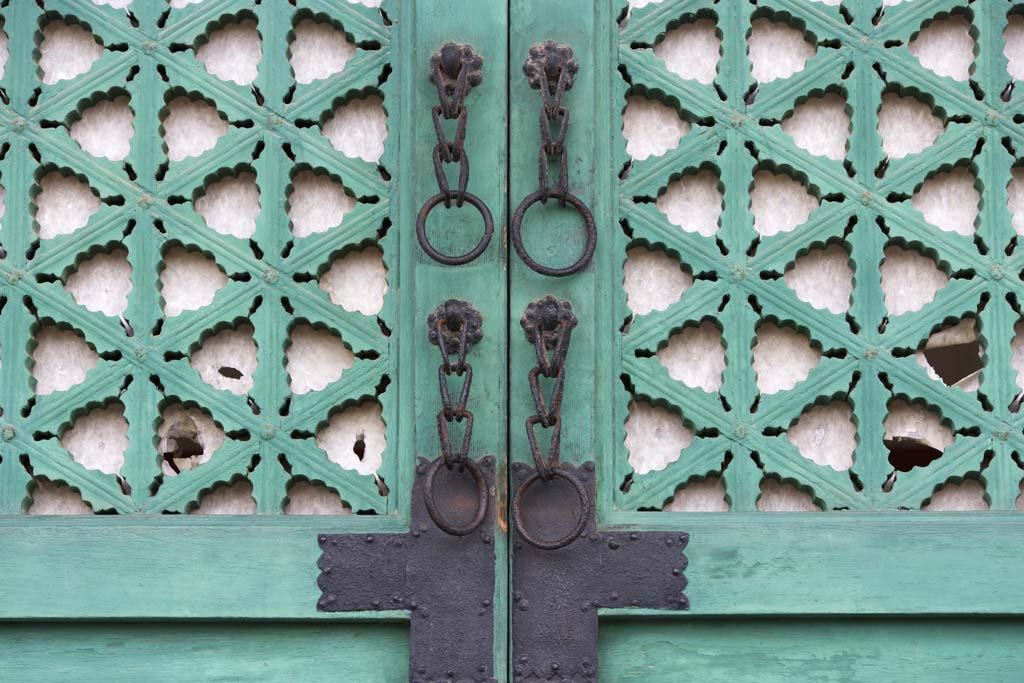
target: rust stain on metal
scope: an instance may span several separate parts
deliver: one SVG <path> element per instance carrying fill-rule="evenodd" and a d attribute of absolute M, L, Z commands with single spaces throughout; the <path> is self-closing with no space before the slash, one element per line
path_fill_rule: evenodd
<path fill-rule="evenodd" d="M 508 470 L 507 465 L 503 459 L 496 469 L 495 477 L 496 481 L 496 490 L 494 490 L 496 511 L 496 518 L 498 527 L 502 533 L 508 533 L 507 506 L 507 490 Z"/>

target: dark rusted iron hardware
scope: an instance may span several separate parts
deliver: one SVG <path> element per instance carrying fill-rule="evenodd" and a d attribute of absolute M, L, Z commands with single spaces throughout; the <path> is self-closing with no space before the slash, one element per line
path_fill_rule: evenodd
<path fill-rule="evenodd" d="M 558 277 L 574 274 L 584 268 L 589 263 L 596 246 L 596 227 L 592 213 L 585 203 L 568 190 L 567 150 L 565 143 L 569 127 L 569 111 L 562 103 L 565 92 L 572 87 L 574 78 L 579 69 L 571 48 L 551 41 L 532 46 L 523 70 L 531 87 L 541 90 L 543 101 L 540 116 L 539 189 L 525 197 L 514 212 L 510 230 L 512 243 L 520 259 L 533 270 L 544 275 Z M 539 263 L 525 250 L 521 235 L 521 225 L 527 210 L 538 201 L 545 205 L 550 197 L 558 198 L 560 208 L 570 203 L 585 220 L 586 240 L 583 253 L 574 264 L 561 268 L 553 268 Z M 559 168 L 558 186 L 552 189 L 549 177 L 549 165 L 556 160 Z M 558 134 L 552 137 L 552 123 Z"/>
<path fill-rule="evenodd" d="M 428 516 L 424 498 L 428 461 L 419 460 L 412 492 L 410 530 L 405 533 L 371 534 L 321 534 L 318 538 L 322 553 L 317 564 L 321 572 L 317 581 L 322 593 L 316 606 L 319 612 L 339 612 L 396 610 L 409 612 L 410 640 L 409 680 L 413 683 L 497 683 L 493 663 L 495 576 L 495 550 L 491 531 L 494 527 L 494 505 L 486 504 L 484 523 L 477 534 L 453 537 L 434 528 Z M 473 496 L 465 487 L 452 487 L 443 500 L 448 514 L 456 514 L 471 505 Z M 478 465 L 489 492 L 494 487 L 494 458 L 483 458 Z"/>
<path fill-rule="evenodd" d="M 440 529 L 451 535 L 461 536 L 473 532 L 482 522 L 486 513 L 487 499 L 487 485 L 477 464 L 469 457 L 474 419 L 467 407 L 473 376 L 472 366 L 466 362 L 466 355 L 470 348 L 482 339 L 482 315 L 468 302 L 451 298 L 439 306 L 428 316 L 428 340 L 440 348 L 442 362 L 438 369 L 439 390 L 442 406 L 436 419 L 441 456 L 430 464 L 425 473 L 424 488 L 424 502 L 431 517 Z M 456 468 L 459 474 L 468 471 L 474 482 L 477 500 L 476 510 L 471 520 L 462 526 L 450 523 L 439 509 L 435 499 L 434 482 L 438 469 L 443 466 L 450 471 Z M 450 426 L 453 422 L 465 423 L 463 437 L 460 450 L 452 452 Z M 454 374 L 463 380 L 457 403 L 453 406 L 447 380 Z M 457 354 L 455 364 L 451 360 L 451 353 Z"/>
<path fill-rule="evenodd" d="M 589 682 L 598 681 L 598 610 L 624 608 L 666 610 L 684 610 L 690 607 L 685 593 L 687 557 L 683 554 L 689 540 L 688 533 L 598 529 L 592 506 L 584 518 L 584 535 L 555 553 L 534 546 L 524 539 L 521 528 L 513 539 L 512 583 L 512 657 L 513 679 L 516 683 Z M 567 518 L 575 512 L 575 502 L 549 491 L 544 510 L 530 518 L 537 532 L 556 537 L 571 523 Z M 590 498 L 594 495 L 594 462 L 585 462 L 577 468 L 570 464 L 560 465 L 562 471 L 576 479 Z M 512 481 L 521 487 L 537 473 L 525 462 L 512 465 Z"/>
<path fill-rule="evenodd" d="M 529 372 L 529 383 L 536 413 L 526 419 L 526 430 L 536 471 L 518 487 L 512 501 L 512 516 L 516 527 L 527 542 L 538 548 L 552 550 L 566 546 L 581 535 L 593 501 L 586 489 L 570 468 L 563 468 L 560 464 L 561 409 L 565 380 L 565 361 L 570 343 L 572 330 L 577 324 L 570 302 L 549 295 L 529 303 L 520 321 L 527 339 L 534 347 L 538 365 Z M 553 539 L 545 539 L 534 535 L 524 524 L 522 510 L 524 497 L 531 488 L 539 483 L 546 487 L 559 478 L 567 480 L 574 487 L 579 509 L 573 516 L 577 523 L 564 534 Z M 543 428 L 552 430 L 546 460 L 541 454 L 535 431 L 538 424 Z M 550 402 L 546 402 L 540 384 L 540 376 L 553 379 Z"/>
<path fill-rule="evenodd" d="M 493 233 L 493 222 L 491 212 L 481 198 L 466 191 L 470 175 L 469 159 L 464 147 L 467 123 L 467 111 L 464 101 L 470 90 L 482 82 L 482 59 L 470 46 L 448 43 L 431 57 L 430 81 L 436 85 L 439 103 L 433 107 L 432 116 L 437 142 L 433 154 L 434 170 L 439 192 L 424 203 L 418 214 L 416 227 L 418 240 L 422 248 L 431 258 L 445 265 L 460 265 L 474 260 L 487 248 Z M 452 199 L 460 209 L 466 201 L 478 210 L 484 223 L 484 234 L 476 246 L 464 254 L 454 256 L 441 253 L 430 242 L 426 234 L 426 220 L 432 209 L 442 202 L 446 209 L 451 208 Z M 458 185 L 456 190 L 451 189 L 443 166 L 448 163 L 459 163 Z M 441 119 L 456 121 L 454 141 L 447 138 Z"/>

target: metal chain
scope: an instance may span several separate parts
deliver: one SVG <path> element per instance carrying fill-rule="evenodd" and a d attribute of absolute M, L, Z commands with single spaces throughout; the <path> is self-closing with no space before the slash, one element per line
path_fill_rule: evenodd
<path fill-rule="evenodd" d="M 432 108 L 432 116 L 437 142 L 433 154 L 434 172 L 440 194 L 444 195 L 443 204 L 449 209 L 451 205 L 450 197 L 451 191 L 444 169 L 444 163 L 459 163 L 459 173 L 458 188 L 456 192 L 456 206 L 461 207 L 464 201 L 469 178 L 469 159 L 464 148 L 466 132 L 467 110 L 463 102 L 468 91 L 467 82 L 468 67 L 464 62 L 460 67 L 454 91 L 450 97 L 445 93 L 440 62 L 433 64 L 433 79 L 437 87 L 440 103 Z M 447 120 L 456 120 L 454 141 L 448 140 L 441 121 L 442 117 Z"/>
<path fill-rule="evenodd" d="M 510 240 L 520 259 L 535 272 L 552 277 L 562 277 L 576 274 L 589 263 L 596 247 L 596 227 L 592 212 L 584 201 L 568 190 L 568 154 L 566 142 L 570 124 L 570 112 L 563 102 L 565 92 L 571 88 L 579 67 L 569 46 L 546 41 L 532 47 L 523 68 L 530 86 L 541 91 L 543 104 L 540 111 L 540 144 L 538 162 L 539 188 L 525 197 L 514 212 L 509 229 Z M 526 212 L 536 201 L 545 204 L 553 197 L 557 198 L 561 209 L 570 204 L 581 216 L 585 224 L 585 240 L 582 254 L 573 264 L 563 267 L 552 267 L 540 263 L 529 254 L 522 240 L 521 228 Z M 558 166 L 557 184 L 552 186 L 549 170 L 554 163 Z"/>
<path fill-rule="evenodd" d="M 436 420 L 441 453 L 445 466 L 450 469 L 456 465 L 462 470 L 468 457 L 471 444 L 474 419 L 471 411 L 467 408 L 473 377 L 472 367 L 465 359 L 469 348 L 480 340 L 480 314 L 466 302 L 457 300 L 448 300 L 429 316 L 430 330 L 430 341 L 438 345 L 441 354 L 442 362 L 438 369 L 439 392 L 442 406 Z M 455 422 L 466 423 L 459 451 L 452 451 L 450 425 Z M 453 403 L 448 381 L 452 375 L 462 378 L 463 382 L 457 401 Z"/>
<path fill-rule="evenodd" d="M 565 363 L 571 339 L 571 333 L 577 322 L 569 302 L 550 295 L 530 303 L 521 320 L 527 338 L 534 346 L 538 365 L 529 372 L 529 384 L 536 412 L 526 419 L 526 429 L 532 455 L 538 475 L 545 481 L 551 480 L 560 461 L 561 407 L 565 381 Z M 546 459 L 542 455 L 534 431 L 537 424 L 553 429 Z M 554 380 L 551 391 L 550 402 L 545 400 L 540 384 L 540 376 Z"/>
<path fill-rule="evenodd" d="M 484 201 L 467 190 L 470 174 L 469 156 L 465 149 L 468 113 L 464 101 L 471 89 L 482 83 L 482 58 L 468 45 L 446 43 L 431 59 L 430 79 L 436 86 L 439 103 L 432 108 L 432 118 L 436 141 L 432 155 L 434 170 L 438 193 L 425 201 L 418 214 L 416 224 L 417 238 L 424 252 L 433 259 L 445 265 L 460 265 L 471 262 L 485 251 L 493 234 L 493 218 Z M 451 208 L 453 198 L 457 207 L 462 208 L 465 202 L 477 209 L 483 222 L 483 235 L 473 248 L 461 255 L 450 255 L 437 250 L 429 241 L 426 227 L 427 217 L 436 205 L 443 203 L 446 210 Z M 452 191 L 445 171 L 445 165 L 453 163 L 459 166 L 457 189 Z M 455 120 L 454 139 L 448 139 L 443 120 Z"/>
<path fill-rule="evenodd" d="M 570 79 L 570 72 L 559 64 L 557 85 L 553 94 L 550 89 L 548 78 L 540 78 L 540 88 L 543 100 L 543 106 L 540 112 L 540 128 L 541 144 L 539 152 L 539 182 L 540 202 L 546 203 L 551 193 L 549 168 L 552 161 L 557 160 L 559 169 L 558 188 L 557 194 L 560 206 L 564 207 L 568 193 L 567 153 L 565 141 L 569 128 L 569 109 L 561 104 Z M 552 127 L 557 131 L 557 136 L 552 138 Z"/>

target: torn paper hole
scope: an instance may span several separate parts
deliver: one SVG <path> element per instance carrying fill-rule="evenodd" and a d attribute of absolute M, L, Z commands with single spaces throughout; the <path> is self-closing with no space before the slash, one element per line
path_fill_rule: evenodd
<path fill-rule="evenodd" d="M 328 424 L 317 432 L 316 445 L 327 454 L 328 459 L 345 469 L 354 470 L 361 474 L 367 475 L 375 473 L 381 465 L 383 452 L 386 445 L 381 403 L 372 400 L 359 403 L 331 416 Z"/>
<path fill-rule="evenodd" d="M 254 387 L 253 374 L 257 367 L 257 349 L 254 338 L 254 329 L 250 324 L 244 323 L 235 328 L 226 328 L 204 339 L 199 349 L 192 353 L 190 363 L 204 381 L 217 389 L 227 390 L 237 395 L 246 395 Z"/>
<path fill-rule="evenodd" d="M 161 410 L 161 421 L 156 432 L 159 438 L 157 449 L 163 459 L 161 469 L 165 475 L 172 476 L 181 472 L 193 469 L 210 460 L 225 441 L 224 431 L 218 427 L 210 415 L 196 407 L 186 408 L 181 403 L 174 403 Z"/>

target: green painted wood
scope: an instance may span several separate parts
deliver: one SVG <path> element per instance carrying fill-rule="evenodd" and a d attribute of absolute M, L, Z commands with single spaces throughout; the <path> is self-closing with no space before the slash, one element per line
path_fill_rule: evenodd
<path fill-rule="evenodd" d="M 362 683 L 391 683 L 408 679 L 408 650 L 406 630 L 401 626 L 364 624 L 356 625 L 317 623 L 266 624 L 252 623 L 147 623 L 60 622 L 40 624 L 0 624 L 0 656 L 3 660 L 2 675 L 6 680 L 45 683 L 58 680 L 121 682 L 148 681 L 174 683 L 187 680 L 218 681 L 358 681 Z"/>
<path fill-rule="evenodd" d="M 928 619 L 792 619 L 778 620 L 696 619 L 670 623 L 651 621 L 638 623 L 612 622 L 601 625 L 602 680 L 651 683 L 673 683 L 685 679 L 717 683 L 755 680 L 762 683 L 808 680 L 844 683 L 909 680 L 921 683 L 976 680 L 994 683 L 1019 681 L 1024 659 L 1019 644 L 1024 636 L 1024 620 Z"/>
<path fill-rule="evenodd" d="M 506 312 L 508 295 L 504 277 L 508 250 L 501 233 L 506 209 L 507 44 L 506 31 L 508 7 L 505 1 L 478 3 L 468 12 L 466 4 L 455 0 L 403 0 L 396 23 L 401 38 L 396 70 L 403 80 L 401 144 L 398 149 L 399 220 L 396 224 L 401 253 L 400 336 L 404 343 L 400 353 L 399 369 L 404 388 L 399 409 L 399 446 L 405 479 L 401 485 L 403 500 L 408 501 L 414 457 L 440 457 L 436 418 L 441 406 L 438 385 L 439 352 L 427 339 L 427 315 L 449 298 L 468 300 L 483 315 L 482 340 L 466 355 L 474 374 L 469 407 L 475 418 L 471 457 L 495 456 L 499 490 L 494 500 L 503 501 L 507 464 L 506 406 L 507 400 Z M 470 263 L 454 267 L 436 263 L 421 250 L 415 234 L 415 218 L 423 203 L 438 192 L 431 159 L 437 143 L 430 112 L 438 102 L 436 87 L 429 81 L 430 58 L 446 41 L 471 45 L 483 59 L 483 82 L 465 98 L 468 114 L 465 147 L 471 165 L 468 189 L 490 207 L 496 230 L 485 253 Z M 483 231 L 479 214 L 470 206 L 453 207 L 447 211 L 441 204 L 430 213 L 426 226 L 431 243 L 444 254 L 463 254 L 475 245 Z M 507 552 L 505 535 L 499 527 L 494 533 L 496 554 L 494 672 L 505 672 L 507 656 Z M 452 443 L 461 443 L 462 428 L 456 425 L 451 431 Z M 457 168 L 449 168 L 450 187 L 456 187 Z M 455 136 L 452 122 L 445 123 L 448 136 Z M 449 389 L 454 393 L 460 386 L 454 377 Z M 503 527 L 501 506 L 495 522 Z"/>
<path fill-rule="evenodd" d="M 315 281 L 337 254 L 378 242 L 393 263 L 395 246 L 383 229 L 390 212 L 390 185 L 376 165 L 337 153 L 313 123 L 342 102 L 374 92 L 389 99 L 394 87 L 384 78 L 391 58 L 390 33 L 378 11 L 348 3 L 332 6 L 313 0 L 301 9 L 287 3 L 206 3 L 175 10 L 158 0 L 135 1 L 130 14 L 108 6 L 53 0 L 44 9 L 31 2 L 13 2 L 0 9 L 12 56 L 0 82 L 8 99 L 0 108 L 0 137 L 5 153 L 0 164 L 6 211 L 0 233 L 0 342 L 4 359 L 0 368 L 0 514 L 18 514 L 28 507 L 34 477 L 69 484 L 96 510 L 123 513 L 185 512 L 215 483 L 250 478 L 260 514 L 282 513 L 288 483 L 299 477 L 327 484 L 355 508 L 385 513 L 396 508 L 397 493 L 382 498 L 373 479 L 335 466 L 315 444 L 314 432 L 337 408 L 374 396 L 382 378 L 397 369 L 390 352 L 396 340 L 387 338 L 374 318 L 335 307 Z M 155 427 L 163 407 L 174 400 L 208 409 L 229 436 L 209 463 L 176 477 L 162 476 Z M 291 399 L 284 356 L 291 327 L 302 322 L 323 326 L 340 336 L 358 356 L 353 367 L 327 389 Z M 247 318 L 254 325 L 259 364 L 249 398 L 211 388 L 188 366 L 188 357 L 207 334 Z M 82 384 L 38 399 L 29 373 L 33 334 L 46 320 L 80 332 L 102 358 Z M 60 281 L 84 256 L 114 248 L 128 249 L 133 284 L 125 314 L 134 331 L 128 336 L 118 319 L 77 306 Z M 130 445 L 119 478 L 80 466 L 59 445 L 59 436 L 83 411 L 118 400 L 124 404 Z M 159 278 L 165 251 L 179 244 L 210 254 L 230 279 L 209 307 L 164 319 Z M 314 14 L 343 26 L 360 48 L 343 73 L 308 85 L 295 85 L 287 53 L 293 23 Z M 264 52 L 256 85 L 263 101 L 250 88 L 215 78 L 195 57 L 193 49 L 206 34 L 240 15 L 257 19 Z M 341 226 L 306 238 L 292 237 L 286 206 L 293 173 L 310 168 L 338 179 L 360 201 Z M 79 175 L 104 201 L 83 229 L 49 240 L 37 239 L 33 200 L 40 176 L 57 168 Z M 207 227 L 190 202 L 210 181 L 243 170 L 254 172 L 260 192 L 261 211 L 251 241 L 223 235 Z M 42 26 L 56 17 L 83 23 L 107 49 L 87 73 L 51 86 L 42 86 L 35 53 Z M 184 94 L 211 102 L 230 126 L 210 152 L 168 163 L 161 127 L 167 101 Z M 134 117 L 131 150 L 123 163 L 91 156 L 76 145 L 67 130 L 86 108 L 107 97 L 127 94 Z M 379 476 L 395 482 L 398 460 L 391 447 Z M 394 423 L 394 392 L 381 397 L 386 421 Z M 394 166 L 394 142 L 381 160 L 381 168 Z M 391 294 L 380 319 L 394 324 Z M 397 269 L 392 269 L 392 292 L 397 288 Z"/>
<path fill-rule="evenodd" d="M 733 510 L 753 510 L 762 478 L 770 476 L 793 482 L 810 492 L 825 509 L 877 510 L 921 507 L 939 486 L 968 477 L 982 480 L 993 509 L 1013 510 L 1021 482 L 1022 418 L 1009 407 L 1017 393 L 1010 346 L 1024 288 L 1020 276 L 1022 255 L 1006 199 L 1011 167 L 1024 155 L 1019 93 L 1003 98 L 1008 83 L 1003 33 L 1014 3 L 998 0 L 970 10 L 964 2 L 901 4 L 879 14 L 881 1 L 851 0 L 839 8 L 782 0 L 714 6 L 699 2 L 664 2 L 633 11 L 619 34 L 618 54 L 625 80 L 619 94 L 640 94 L 669 104 L 697 126 L 668 154 L 632 164 L 621 185 L 622 216 L 633 244 L 665 250 L 700 278 L 676 305 L 634 320 L 623 342 L 624 367 L 636 397 L 675 409 L 701 433 L 679 459 L 661 471 L 635 477 L 629 492 L 614 492 L 615 505 L 623 509 L 660 508 L 681 484 L 713 474 L 722 475 Z M 892 470 L 883 440 L 886 404 L 893 396 L 924 403 L 952 425 L 956 442 L 929 466 L 898 474 L 891 493 L 882 489 Z M 767 319 L 803 329 L 826 354 L 810 377 L 789 391 L 759 399 L 751 353 L 756 327 Z M 964 316 L 978 316 L 985 355 L 981 389 L 975 395 L 930 379 L 912 356 L 932 332 Z M 887 317 L 877 270 L 890 243 L 927 250 L 954 279 L 922 311 Z M 722 328 L 727 360 L 721 391 L 708 393 L 672 381 L 654 355 L 671 333 L 710 318 Z M 856 274 L 848 316 L 817 309 L 798 299 L 779 276 L 808 248 L 837 243 L 849 252 Z M 839 472 L 804 459 L 784 433 L 808 407 L 844 399 L 852 405 L 858 440 L 852 472 Z M 982 197 L 975 239 L 937 229 L 910 205 L 910 196 L 930 175 L 957 165 L 968 168 L 977 178 Z M 754 230 L 748 191 L 756 170 L 776 169 L 801 179 L 822 202 L 806 223 L 791 232 L 760 238 Z M 852 121 L 845 164 L 798 149 L 778 125 L 801 100 L 831 91 L 845 97 Z M 724 188 L 724 211 L 717 235 L 706 238 L 671 225 L 652 203 L 670 181 L 700 167 L 717 172 Z M 932 19 L 950 11 L 967 13 L 978 46 L 970 83 L 933 75 L 907 50 L 908 41 Z M 746 47 L 751 21 L 759 16 L 787 22 L 803 30 L 818 52 L 798 74 L 765 84 L 754 83 Z M 668 30 L 701 16 L 715 20 L 723 42 L 716 86 L 684 80 L 669 71 L 651 50 Z M 902 159 L 886 160 L 877 126 L 881 97 L 890 91 L 920 98 L 942 118 L 946 128 L 932 147 Z M 632 473 L 623 456 L 615 460 L 613 486 Z"/>
<path fill-rule="evenodd" d="M 426 316 L 448 297 L 469 299 L 484 315 L 484 340 L 470 353 L 475 375 L 471 408 L 477 417 L 472 456 L 494 455 L 505 472 L 506 332 L 505 244 L 500 235 L 506 208 L 505 134 L 507 116 L 505 3 L 490 3 L 469 15 L 458 2 L 386 0 L 380 10 L 356 4 L 310 0 L 294 3 L 235 0 L 169 9 L 164 0 L 134 0 L 130 14 L 110 7 L 54 0 L 46 9 L 85 24 L 109 50 L 88 73 L 39 92 L 35 55 L 44 10 L 20 1 L 0 9 L 12 55 L 0 84 L 10 101 L 0 105 L 0 181 L 7 190 L 0 263 L 0 428 L 0 545 L 7 560 L 0 564 L 0 619 L 23 620 L 13 649 L 27 660 L 43 646 L 35 620 L 210 619 L 405 622 L 406 612 L 317 614 L 319 532 L 400 532 L 407 528 L 414 459 L 437 457 L 438 350 L 427 343 Z M 485 58 L 485 82 L 470 95 L 468 152 L 473 172 L 469 188 L 489 205 L 500 228 L 486 253 L 469 267 L 442 267 L 422 255 L 411 229 L 419 206 L 437 191 L 431 171 L 434 142 L 430 113 L 438 98 L 427 77 L 430 54 L 448 40 L 471 43 Z M 264 624 L 236 637 L 240 655 L 222 663 L 224 672 L 254 648 L 275 659 L 274 642 L 310 637 L 307 646 L 279 656 L 282 668 L 331 649 L 323 667 L 351 681 L 398 680 L 408 656 L 404 629 L 374 626 L 364 639 L 356 627 L 281 627 Z M 162 511 L 187 512 L 211 485 L 242 476 L 251 479 L 260 514 L 280 513 L 289 481 L 300 476 L 335 487 L 353 508 L 378 514 L 302 519 L 168 517 Z M 315 446 L 313 435 L 335 409 L 381 392 L 389 443 L 380 472 L 391 492 L 382 498 L 373 480 L 338 468 Z M 23 300 L 31 300 L 41 316 L 80 331 L 104 358 L 83 385 L 35 401 L 26 357 L 36 322 Z M 122 243 L 129 251 L 134 280 L 127 315 L 137 333 L 127 339 L 117 320 L 89 313 L 74 303 L 56 280 L 81 253 Z M 160 468 L 153 427 L 164 401 L 176 397 L 208 408 L 230 437 L 209 463 L 150 487 Z M 204 332 L 244 317 L 254 323 L 259 356 L 252 398 L 262 409 L 256 416 L 243 398 L 204 386 L 186 360 Z M 131 444 L 122 474 L 134 493 L 124 494 L 115 477 L 80 468 L 60 446 L 58 435 L 82 410 L 119 397 L 127 407 Z M 341 381 L 321 392 L 291 397 L 283 359 L 289 331 L 299 321 L 325 325 L 359 354 Z M 31 200 L 38 176 L 54 166 L 76 172 L 109 201 L 76 234 L 36 244 Z M 163 321 L 158 279 L 164 250 L 177 243 L 198 247 L 233 277 L 209 307 Z M 385 308 L 376 319 L 334 307 L 314 281 L 337 254 L 379 243 L 389 272 Z M 262 209 L 251 244 L 210 231 L 188 202 L 210 179 L 241 168 L 256 173 Z M 287 221 L 287 198 L 295 170 L 323 169 L 360 200 L 340 228 L 293 241 Z M 93 158 L 76 147 L 65 130 L 81 110 L 107 92 L 128 93 L 136 121 L 128 170 L 121 164 Z M 192 50 L 210 32 L 240 15 L 257 19 L 264 53 L 255 85 L 260 94 L 209 75 Z M 165 165 L 160 126 L 168 97 L 185 93 L 205 97 L 230 121 L 229 132 L 206 154 Z M 308 17 L 334 22 L 359 48 L 341 74 L 295 88 L 287 53 L 294 23 Z M 337 105 L 368 95 L 382 95 L 388 119 L 386 150 L 378 165 L 342 156 L 319 132 Z M 20 516 L 28 505 L 34 476 L 70 484 L 97 510 L 113 510 L 121 516 L 37 519 Z M 468 208 L 434 211 L 427 229 L 439 249 L 462 252 L 481 230 L 478 217 Z M 97 652 L 78 668 L 111 667 L 120 653 L 101 644 L 126 629 L 105 623 L 55 627 L 73 648 Z M 194 623 L 141 633 L 132 666 L 153 659 L 180 673 L 181 661 L 151 652 L 162 640 L 172 650 Z M 497 530 L 495 669 L 503 672 L 506 655 L 504 536 Z M 223 629 L 192 630 L 200 642 L 229 642 Z M 317 679 L 316 670 L 295 664 L 305 680 Z M 285 454 L 291 473 L 278 463 Z"/>
<path fill-rule="evenodd" d="M 931 614 L 1024 615 L 1024 592 L 1012 587 L 1024 555 L 1024 529 L 1013 513 L 975 513 L 853 514 L 822 517 L 796 513 L 723 513 L 702 515 L 621 513 L 607 520 L 611 525 L 652 530 L 688 530 L 691 534 L 687 590 L 693 615 L 898 615 Z M 0 620 L 53 619 L 371 619 L 402 620 L 403 614 L 318 614 L 315 563 L 319 555 L 315 532 L 398 532 L 402 523 L 352 515 L 325 526 L 322 519 L 284 519 L 258 523 L 241 518 L 197 521 L 170 518 L 148 521 L 115 518 L 99 520 L 59 518 L 0 523 Z"/>
<path fill-rule="evenodd" d="M 561 459 L 567 462 L 606 461 L 612 457 L 614 440 L 620 431 L 613 426 L 611 399 L 617 385 L 614 329 L 618 329 L 610 303 L 621 296 L 621 278 L 608 275 L 616 271 L 618 255 L 614 184 L 612 173 L 614 133 L 620 126 L 609 107 L 614 69 L 609 38 L 614 20 L 608 9 L 580 0 L 552 3 L 539 0 L 511 0 L 509 133 L 514 143 L 509 149 L 510 208 L 514 209 L 526 195 L 538 190 L 537 163 L 540 141 L 538 122 L 542 105 L 541 91 L 531 89 L 521 69 L 531 46 L 549 39 L 571 47 L 580 69 L 563 102 L 570 112 L 570 128 L 566 144 L 568 148 L 569 189 L 593 210 L 598 233 L 596 251 L 589 266 L 575 275 L 559 278 L 546 277 L 529 269 L 513 252 L 509 257 L 510 304 L 509 315 L 509 423 L 512 460 L 532 462 L 524 425 L 526 418 L 535 412 L 526 375 L 536 364 L 535 353 L 518 323 L 528 303 L 549 293 L 570 301 L 579 323 L 573 332 L 566 367 L 567 380 L 562 407 Z M 577 260 L 584 243 L 583 221 L 571 207 L 559 208 L 556 201 L 530 207 L 522 224 L 523 243 L 536 260 L 553 267 L 564 267 Z M 538 428 L 538 438 L 545 453 L 548 435 Z M 552 168 L 552 184 L 557 183 L 557 168 Z"/>

